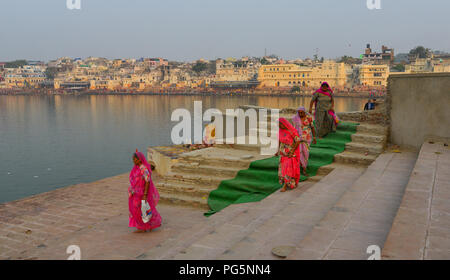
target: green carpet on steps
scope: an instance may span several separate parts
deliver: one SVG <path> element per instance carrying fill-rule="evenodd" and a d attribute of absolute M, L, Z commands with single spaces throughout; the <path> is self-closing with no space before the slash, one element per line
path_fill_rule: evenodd
<path fill-rule="evenodd" d="M 226 180 L 222 181 L 217 189 L 211 192 L 208 199 L 208 204 L 211 210 L 204 215 L 209 216 L 220 211 L 230 205 L 235 204 L 260 201 L 281 188 L 281 186 L 278 181 L 278 171 L 279 157 L 273 157 L 252 162 L 248 169 L 239 171 L 237 175 L 234 179 Z M 307 172 L 311 177 L 316 175 L 318 168 L 333 163 L 334 155 L 343 152 L 345 148 L 345 144 L 351 141 L 351 135 L 355 133 L 358 124 L 341 122 L 338 126 L 337 131 L 328 135 L 322 139 L 317 139 L 317 144 L 311 145 L 309 163 L 308 162 Z M 302 175 L 300 181 L 304 181 L 308 178 Z"/>

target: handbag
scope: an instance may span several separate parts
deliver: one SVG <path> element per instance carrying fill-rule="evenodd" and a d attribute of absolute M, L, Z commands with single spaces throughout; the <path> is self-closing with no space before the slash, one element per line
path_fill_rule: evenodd
<path fill-rule="evenodd" d="M 141 203 L 141 216 L 144 223 L 148 223 L 152 216 L 152 212 L 150 206 L 146 200 L 142 200 Z"/>

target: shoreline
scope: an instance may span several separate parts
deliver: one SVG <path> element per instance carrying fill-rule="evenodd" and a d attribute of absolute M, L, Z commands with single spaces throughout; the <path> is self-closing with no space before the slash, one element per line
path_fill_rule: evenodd
<path fill-rule="evenodd" d="M 158 96 L 218 96 L 243 97 L 252 96 L 257 97 L 261 96 L 278 97 L 310 97 L 312 93 L 288 93 L 278 92 L 274 93 L 270 92 L 256 93 L 228 92 L 221 93 L 203 92 L 166 92 L 162 93 L 150 92 L 97 92 L 93 91 L 77 92 L 0 92 L 0 96 L 90 96 L 94 95 L 99 96 L 139 96 L 143 95 Z M 352 92 L 350 93 L 336 92 L 333 97 L 369 98 L 375 98 L 384 99 L 386 95 L 372 94 L 369 92 Z"/>

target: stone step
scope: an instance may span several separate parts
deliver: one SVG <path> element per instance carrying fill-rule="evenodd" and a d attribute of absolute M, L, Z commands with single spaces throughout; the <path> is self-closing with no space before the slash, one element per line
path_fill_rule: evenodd
<path fill-rule="evenodd" d="M 214 176 L 225 177 L 229 177 L 233 178 L 241 168 L 237 167 L 229 167 L 201 166 L 197 163 L 195 164 L 177 163 L 172 166 L 172 172 L 175 173 L 179 172 L 183 173 L 198 174 Z"/>
<path fill-rule="evenodd" d="M 384 147 L 386 145 L 387 137 L 386 135 L 377 134 L 367 133 L 360 133 L 358 132 L 352 135 L 352 142 L 356 142 L 370 144 L 380 144 Z"/>
<path fill-rule="evenodd" d="M 254 217 L 250 214 L 245 217 L 240 217 L 239 222 L 235 221 L 236 225 L 240 225 L 245 227 L 232 232 L 234 236 L 233 240 L 239 240 L 230 246 L 229 244 L 222 254 L 213 257 L 215 258 L 228 260 L 233 259 L 278 259 L 270 252 L 274 247 L 290 245 L 292 246 L 298 243 L 309 231 L 329 210 L 352 183 L 360 176 L 363 171 L 361 168 L 336 169 L 323 179 L 323 180 L 304 190 L 299 192 L 294 199 L 289 202 L 285 202 L 283 207 L 278 211 L 269 215 L 264 215 L 265 219 L 259 223 L 252 223 Z M 261 203 L 260 207 L 265 207 L 273 203 L 278 193 L 267 198 L 265 202 Z M 337 174 L 340 174 L 340 180 L 336 180 Z"/>
<path fill-rule="evenodd" d="M 382 260 L 450 260 L 450 255 L 450 206 L 449 202 L 450 196 L 450 151 L 448 147 L 449 139 L 437 137 L 429 137 L 423 144 L 405 190 L 405 192 L 382 251 Z"/>
<path fill-rule="evenodd" d="M 248 204 L 236 204 L 228 207 L 224 210 L 210 217 L 204 219 L 204 221 L 195 225 L 187 230 L 180 231 L 175 233 L 169 238 L 151 249 L 142 255 L 141 259 L 153 260 L 158 259 L 160 260 L 165 259 L 173 259 L 176 254 L 183 253 L 185 249 L 201 238 L 215 231 L 214 229 L 224 224 L 228 221 L 233 219 L 248 209 Z"/>
<path fill-rule="evenodd" d="M 348 188 L 337 202 L 300 242 L 296 244 L 293 252 L 288 257 L 288 259 L 366 259 L 370 256 L 366 253 L 368 246 L 375 245 L 383 249 L 384 242 L 391 227 L 393 218 L 396 213 L 413 165 L 415 160 L 415 153 L 403 154 L 383 154 Z"/>
<path fill-rule="evenodd" d="M 157 184 L 157 188 L 160 193 L 173 194 L 182 194 L 191 197 L 196 197 L 206 199 L 208 198 L 210 192 L 216 188 L 212 187 L 208 187 L 210 188 L 193 185 L 189 185 L 182 182 L 175 183 L 161 182 Z"/>
<path fill-rule="evenodd" d="M 354 152 L 345 151 L 343 152 L 334 156 L 334 160 L 336 163 L 340 163 L 356 165 L 361 165 L 366 166 L 370 165 L 374 160 L 375 162 L 376 156 L 374 155 L 366 155 Z"/>
<path fill-rule="evenodd" d="M 356 142 L 350 142 L 346 144 L 345 151 L 358 153 L 363 154 L 368 153 L 366 154 L 373 155 L 377 155 L 381 154 L 384 150 L 383 145 L 381 144 L 371 144 Z"/>
<path fill-rule="evenodd" d="M 184 194 L 176 194 L 170 193 L 160 192 L 160 202 L 164 204 L 175 204 L 175 205 L 191 207 L 198 208 L 202 209 L 206 211 L 210 209 L 207 203 L 207 199 L 202 198 L 198 197 L 195 197 Z"/>
<path fill-rule="evenodd" d="M 323 175 L 318 174 L 315 176 L 311 177 L 306 180 L 308 182 L 318 182 L 322 180 L 327 174 L 323 174 Z"/>
<path fill-rule="evenodd" d="M 301 223 L 307 223 L 312 219 L 316 219 L 320 217 L 311 217 L 311 212 L 315 211 L 316 207 L 326 207 L 336 201 L 347 186 L 352 185 L 348 182 L 337 181 L 329 177 L 324 179 L 325 183 L 319 183 L 313 184 L 306 182 L 300 184 L 299 188 L 285 193 L 277 192 L 260 202 L 238 205 L 234 207 L 247 207 L 247 209 L 226 222 L 215 226 L 212 231 L 198 239 L 174 256 L 173 259 L 250 259 L 263 253 L 270 256 L 270 250 L 260 250 L 266 248 L 269 241 L 274 239 L 274 232 L 279 231 L 282 224 L 287 221 L 287 225 L 283 238 L 294 235 L 291 231 L 299 229 Z M 350 171 L 339 171 L 345 174 L 345 180 L 352 181 L 362 173 L 362 169 L 354 169 Z M 327 195 L 323 194 L 324 187 L 331 192 Z M 219 213 L 225 214 L 230 209 L 226 208 Z M 307 212 L 302 219 L 297 216 Z M 256 236 L 264 239 L 260 241 L 256 240 Z M 310 212 L 304 211 L 309 206 Z M 277 246 L 276 242 L 270 245 Z M 278 243 L 281 239 L 276 239 Z"/>
<path fill-rule="evenodd" d="M 168 198 L 172 195 L 180 194 L 185 195 L 186 204 L 188 200 L 193 202 L 191 206 L 196 206 L 196 199 L 190 198 L 188 197 L 201 198 L 209 198 L 209 193 L 217 188 L 222 180 L 232 179 L 234 178 L 219 179 L 221 178 L 213 179 L 211 177 L 211 184 L 202 184 L 202 185 L 194 183 L 198 181 L 198 175 L 193 175 L 189 181 L 184 181 L 178 177 L 174 177 L 170 180 L 168 180 L 168 177 L 164 177 L 161 182 L 156 185 L 160 193 L 166 193 Z M 307 179 L 307 182 L 319 182 L 325 175 L 317 175 Z M 175 200 L 172 202 L 176 202 L 179 200 Z M 171 202 L 170 200 L 167 202 Z"/>
<path fill-rule="evenodd" d="M 333 171 L 334 169 L 341 168 L 350 168 L 354 167 L 353 165 L 349 164 L 333 162 L 332 164 L 326 165 L 319 168 L 316 176 L 320 176 L 323 177 L 327 175 Z"/>
<path fill-rule="evenodd" d="M 216 157 L 207 157 L 198 156 L 196 157 L 192 156 L 188 156 L 180 158 L 180 162 L 187 163 L 199 163 L 199 167 L 206 166 L 226 166 L 224 167 L 230 166 L 239 167 L 243 169 L 248 168 L 251 162 L 255 160 L 255 156 L 250 154 L 246 155 L 243 153 L 241 157 L 232 157 L 228 156 Z"/>
<path fill-rule="evenodd" d="M 387 135 L 387 128 L 383 126 L 378 125 L 364 124 L 364 123 L 357 126 L 357 134 L 362 135 L 358 138 L 364 137 L 364 138 L 369 140 L 370 141 L 375 141 L 376 144 L 377 142 L 378 141 L 384 141 L 384 139 Z M 272 131 L 269 127 L 265 129 L 258 127 L 260 128 L 254 128 L 249 131 L 256 131 L 257 135 L 259 135 L 259 133 L 264 133 L 264 135 L 266 135 L 270 136 Z M 381 138 L 382 139 L 374 138 L 366 138 L 370 136 L 380 136 Z"/>
<path fill-rule="evenodd" d="M 221 181 L 231 179 L 234 177 L 220 176 L 214 176 L 199 174 L 185 173 L 179 172 L 177 173 L 172 173 L 162 178 L 162 181 L 168 183 L 184 183 L 190 185 L 205 187 L 217 188 Z"/>
<path fill-rule="evenodd" d="M 258 134 L 255 136 L 257 137 L 251 136 L 254 137 L 252 140 L 250 135 L 246 135 L 236 136 L 228 138 L 224 138 L 221 140 L 216 139 L 216 146 L 225 144 L 226 145 L 247 145 L 258 146 L 262 146 L 269 145 L 266 143 L 270 143 L 271 139 L 270 137 L 266 137 Z"/>
<path fill-rule="evenodd" d="M 359 123 L 359 124 L 357 127 L 357 132 L 361 133 L 383 135 L 387 135 L 388 133 L 388 127 L 386 126 L 373 124 L 363 123 Z"/>
<path fill-rule="evenodd" d="M 312 183 L 305 182 L 297 189 L 289 193 L 282 193 L 278 192 L 258 203 L 252 203 L 233 205 L 216 214 L 211 217 L 203 224 L 198 224 L 196 228 L 193 228 L 188 231 L 178 233 L 176 237 L 171 238 L 142 255 L 144 259 L 196 259 L 225 258 L 233 252 L 229 250 L 222 248 L 224 244 L 243 241 L 242 234 L 249 234 L 256 226 L 266 224 L 264 228 L 271 229 L 267 226 L 274 220 L 278 220 L 280 216 L 284 216 L 284 212 L 280 213 L 286 205 L 290 205 L 305 206 L 311 198 L 308 194 L 315 195 L 319 195 L 323 186 L 316 184 L 316 191 L 307 187 Z M 331 184 L 330 191 L 335 192 L 339 191 L 341 187 Z M 241 232 L 241 225 L 249 225 L 245 232 Z M 219 247 L 217 248 L 212 248 L 200 245 L 203 243 Z M 176 200 L 176 202 L 181 202 L 185 205 L 191 205 L 191 203 L 186 203 L 182 200 Z M 306 196 L 302 188 L 308 189 Z M 161 194 L 162 200 L 164 202 L 164 194 Z M 304 195 L 300 201 L 300 195 Z M 242 259 L 240 256 L 236 259 Z"/>
<path fill-rule="evenodd" d="M 217 223 L 212 226 L 207 234 L 201 236 L 190 244 L 179 250 L 179 253 L 173 255 L 170 259 L 181 259 L 185 260 L 194 259 L 215 259 L 220 255 L 226 252 L 229 247 L 238 242 L 244 237 L 252 232 L 255 228 L 264 223 L 284 208 L 286 204 L 298 197 L 301 192 L 298 188 L 294 194 L 294 190 L 290 195 L 285 195 L 286 193 L 277 192 L 260 202 L 233 205 L 226 208 L 220 212 L 209 218 L 214 218 L 228 217 L 221 223 Z M 302 186 L 309 186 L 313 183 L 302 183 Z M 229 213 L 231 212 L 235 214 L 232 217 Z M 214 219 L 210 222 L 214 223 Z"/>
<path fill-rule="evenodd" d="M 222 149 L 233 149 L 240 150 L 248 152 L 249 151 L 259 153 L 261 153 L 262 149 L 270 147 L 270 145 L 256 144 L 257 145 L 249 144 L 216 144 L 215 147 Z M 271 155 L 272 154 L 273 156 L 276 152 L 276 147 Z"/>

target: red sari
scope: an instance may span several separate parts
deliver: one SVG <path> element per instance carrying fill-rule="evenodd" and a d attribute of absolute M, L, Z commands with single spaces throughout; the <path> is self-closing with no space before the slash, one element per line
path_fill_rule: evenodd
<path fill-rule="evenodd" d="M 291 123 L 284 118 L 280 118 L 278 122 L 282 123 L 287 129 L 279 129 L 279 139 L 280 143 L 279 152 L 280 158 L 278 174 L 280 184 L 285 185 L 292 189 L 296 187 L 299 182 L 300 178 L 300 148 L 298 145 L 295 149 L 292 156 L 289 155 L 294 148 L 296 143 L 300 142 L 300 138 L 298 133 L 296 129 L 291 125 Z"/>

